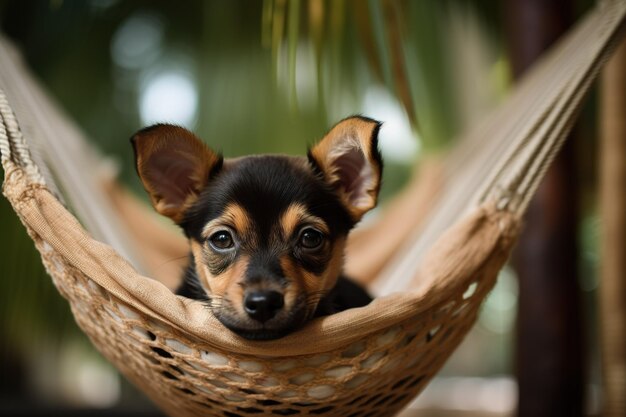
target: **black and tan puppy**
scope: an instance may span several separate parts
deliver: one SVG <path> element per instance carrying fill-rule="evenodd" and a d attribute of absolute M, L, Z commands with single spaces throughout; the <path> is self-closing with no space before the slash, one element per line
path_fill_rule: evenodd
<path fill-rule="evenodd" d="M 368 210 L 376 205 L 382 175 L 382 162 L 377 143 L 380 123 L 363 117 L 351 117 L 339 123 L 304 157 L 264 155 L 225 160 L 189 131 L 180 127 L 161 124 L 142 129 L 132 138 L 138 173 L 157 212 L 169 217 L 183 229 L 190 242 L 191 256 L 179 294 L 192 298 L 206 300 L 213 313 L 227 328 L 248 339 L 271 339 L 281 337 L 313 317 L 367 304 L 371 299 L 364 290 L 342 276 L 345 241 L 349 232 Z"/>

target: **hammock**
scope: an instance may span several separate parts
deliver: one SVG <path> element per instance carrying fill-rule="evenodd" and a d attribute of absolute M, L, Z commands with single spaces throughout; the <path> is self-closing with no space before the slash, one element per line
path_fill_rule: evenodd
<path fill-rule="evenodd" d="M 445 186 L 421 228 L 416 226 L 371 286 L 378 296 L 370 305 L 314 320 L 301 329 L 279 340 L 260 342 L 243 340 L 223 327 L 201 303 L 174 295 L 163 283 L 136 272 L 141 267 L 131 234 L 127 236 L 105 189 L 100 156 L 90 148 L 74 125 L 64 116 L 29 75 L 18 56 L 5 40 L 0 41 L 0 149 L 5 176 L 3 191 L 31 236 L 58 290 L 68 301 L 77 322 L 100 352 L 168 414 L 174 416 L 328 415 L 333 416 L 389 416 L 397 412 L 425 387 L 473 325 L 482 301 L 492 288 L 518 234 L 522 216 L 533 193 L 572 124 L 582 100 L 625 26 L 626 1 L 604 1 L 538 63 L 501 108 L 463 139 L 444 165 Z M 60 189 L 81 219 L 81 224 L 62 201 Z"/>

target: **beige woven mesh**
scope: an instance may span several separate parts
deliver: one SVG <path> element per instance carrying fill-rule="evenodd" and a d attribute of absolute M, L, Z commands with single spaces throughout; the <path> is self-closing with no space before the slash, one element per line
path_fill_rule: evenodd
<path fill-rule="evenodd" d="M 506 259 L 518 224 L 510 214 L 489 207 L 481 208 L 449 231 L 433 248 L 423 265 L 424 282 L 431 282 L 427 289 L 379 298 L 366 308 L 356 309 L 313 321 L 303 329 L 277 341 L 253 342 L 240 339 L 222 327 L 200 303 L 175 296 L 160 283 L 139 275 L 109 247 L 91 239 L 77 222 L 41 184 L 29 182 L 23 170 L 10 161 L 3 161 L 6 174 L 4 192 L 25 225 L 58 289 L 69 302 L 78 323 L 100 351 L 170 415 L 214 415 L 218 416 L 285 415 L 381 416 L 393 414 L 415 396 L 434 375 L 473 324 L 481 301 L 493 285 L 498 271 Z"/>
<path fill-rule="evenodd" d="M 52 142 L 58 157 L 61 132 L 65 140 L 77 137 L 41 93 L 10 60 L 0 60 L 0 149 L 5 176 L 3 190 L 40 252 L 45 265 L 60 293 L 68 300 L 78 323 L 102 353 L 171 416 L 327 415 L 332 416 L 390 416 L 400 409 L 428 383 L 473 324 L 481 303 L 492 286 L 512 247 L 526 203 L 570 126 L 580 102 L 623 27 L 626 1 L 604 1 L 557 50 L 548 56 L 506 106 L 470 137 L 489 137 L 490 141 L 465 169 L 460 183 L 450 185 L 448 194 L 434 210 L 440 220 L 427 222 L 423 235 L 429 238 L 408 242 L 399 264 L 390 267 L 389 282 L 404 291 L 377 298 L 368 306 L 317 319 L 282 339 L 264 342 L 247 341 L 226 330 L 201 303 L 176 296 L 161 283 L 139 274 L 115 249 L 92 238 L 64 206 L 44 179 L 50 176 L 42 156 L 35 165 L 28 145 L 43 138 Z M 12 92 L 21 122 L 27 125 L 27 145 L 3 90 Z M 76 208 L 89 206 L 89 197 L 76 191 L 72 197 Z M 102 221 L 89 216 L 92 227 L 104 236 L 111 233 Z M 38 126 L 51 119 L 57 120 L 58 132 Z M 59 161 L 52 171 L 71 175 Z M 477 142 L 473 140 L 463 144 L 473 150 Z M 12 55 L 0 47 L 0 57 Z"/>

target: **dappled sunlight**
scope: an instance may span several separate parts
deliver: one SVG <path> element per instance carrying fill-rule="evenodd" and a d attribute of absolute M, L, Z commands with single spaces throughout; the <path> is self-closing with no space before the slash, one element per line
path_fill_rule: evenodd
<path fill-rule="evenodd" d="M 115 64 L 123 68 L 134 70 L 142 68 L 154 63 L 162 52 L 162 46 L 164 35 L 164 24 L 161 18 L 157 15 L 153 13 L 140 11 L 133 14 L 124 21 L 115 32 L 111 41 L 111 55 Z"/>
<path fill-rule="evenodd" d="M 147 125 L 162 122 L 171 123 L 193 128 L 197 115 L 198 107 L 197 88 L 189 73 L 179 70 L 172 70 L 159 73 L 146 77 L 141 89 L 138 103 L 142 124 Z"/>

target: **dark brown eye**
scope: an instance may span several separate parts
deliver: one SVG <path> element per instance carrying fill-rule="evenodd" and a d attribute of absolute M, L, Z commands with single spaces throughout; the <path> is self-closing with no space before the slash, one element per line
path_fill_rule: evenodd
<path fill-rule="evenodd" d="M 317 230 L 309 227 L 302 230 L 300 234 L 299 242 L 302 247 L 306 249 L 312 250 L 313 249 L 317 249 L 321 246 L 324 241 L 324 235 Z"/>
<path fill-rule="evenodd" d="M 224 251 L 230 249 L 234 247 L 234 241 L 232 235 L 227 231 L 223 230 L 217 232 L 213 234 L 209 237 L 209 241 L 211 245 L 215 250 L 220 251 Z"/>

